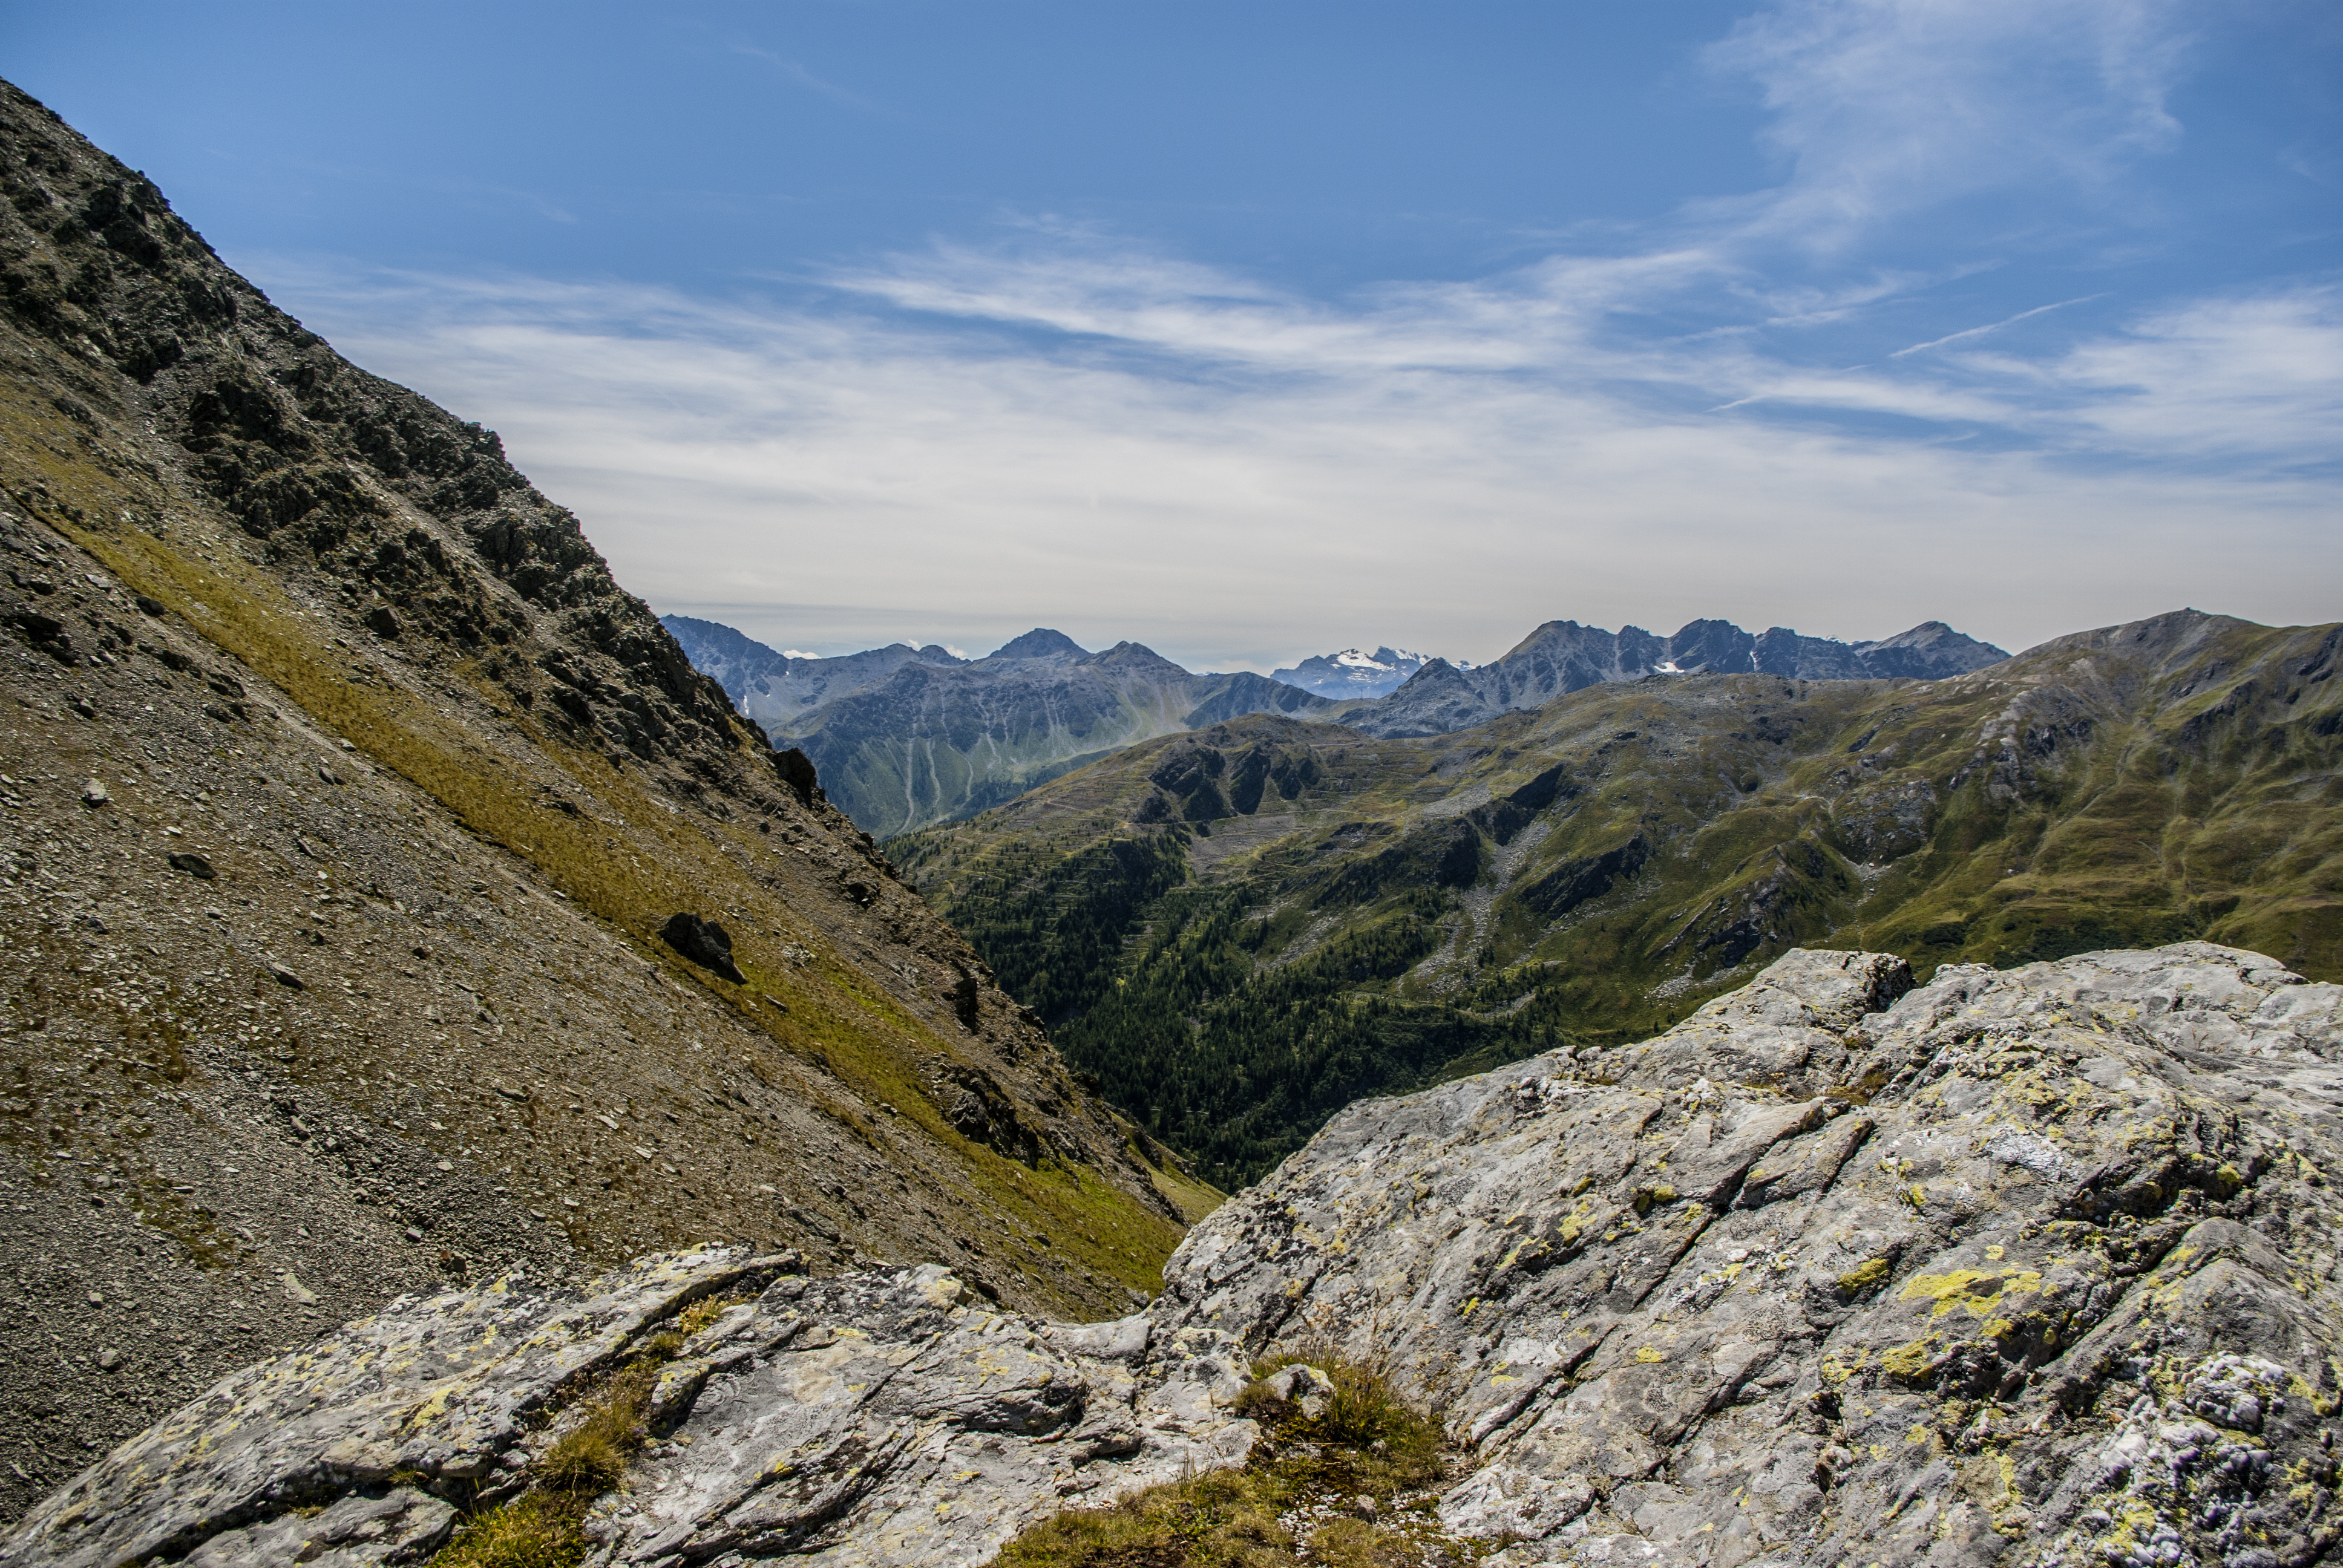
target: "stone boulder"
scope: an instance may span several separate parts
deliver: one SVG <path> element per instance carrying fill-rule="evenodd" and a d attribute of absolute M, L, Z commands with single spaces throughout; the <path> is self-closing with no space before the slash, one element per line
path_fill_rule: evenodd
<path fill-rule="evenodd" d="M 2192 942 L 2146 952 L 2103 952 L 2006 972 L 1948 967 L 1917 990 L 1896 958 L 1796 950 L 1660 1039 L 1617 1052 L 1544 1056 L 1413 1096 L 1353 1105 L 1272 1175 L 1202 1221 L 1169 1266 L 1154 1332 L 1227 1333 L 1247 1356 L 1330 1343 L 1380 1362 L 1470 1451 L 1472 1471 L 1444 1499 L 1442 1519 L 1457 1534 L 1514 1539 L 1501 1561 L 1733 1563 L 2308 1563 L 2332 1552 L 2343 1298 L 2337 1282 L 2335 1177 L 2343 1149 L 2343 993 L 2255 954 Z"/>
<path fill-rule="evenodd" d="M 687 960 L 737 984 L 746 982 L 736 964 L 730 935 L 721 924 L 690 912 L 679 912 L 671 916 L 660 928 L 659 936 L 674 950 Z"/>
<path fill-rule="evenodd" d="M 647 1260 L 575 1297 L 516 1280 L 391 1307 L 301 1352 L 249 1368 L 111 1453 L 35 1509 L 0 1546 L 3 1566 L 128 1562 L 387 1563 L 427 1557 L 468 1502 L 518 1495 L 565 1409 L 632 1357 L 661 1357 L 645 1448 L 587 1519 L 597 1563 L 737 1564 L 786 1555 L 838 1564 L 979 1564 L 1040 1518 L 1243 1459 L 1258 1429 L 1236 1413 L 1252 1362 L 1272 1356 L 1371 1362 L 1448 1427 L 1459 1462 L 1438 1519 L 1496 1563 L 2139 1565 L 2291 1568 L 2333 1556 L 2342 1330 L 2332 1181 L 2343 1153 L 2343 993 L 2237 950 L 2187 943 L 1999 971 L 1951 967 L 1916 990 L 1900 959 L 1800 950 L 1657 1040 L 1620 1051 L 1544 1056 L 1413 1096 L 1353 1105 L 1277 1171 L 1195 1227 L 1147 1312 L 1114 1322 L 1065 1326 L 995 1310 L 936 1265 L 807 1279 L 794 1261 L 711 1251 Z M 1323 1397 L 1323 1373 L 1298 1364 L 1247 1402 Z M 674 1338 L 677 1313 L 709 1296 L 727 1303 L 690 1336 Z"/>

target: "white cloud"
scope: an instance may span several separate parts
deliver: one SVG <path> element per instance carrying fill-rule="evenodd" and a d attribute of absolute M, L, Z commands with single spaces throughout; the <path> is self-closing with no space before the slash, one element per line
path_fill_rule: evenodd
<path fill-rule="evenodd" d="M 1986 263 L 1966 256 L 1926 268 L 1866 263 L 1855 242 L 1904 210 L 2009 182 L 2054 180 L 2087 192 L 2174 133 L 2164 98 L 2181 65 L 2174 7 L 2139 0 L 1797 0 L 1738 28 L 1708 59 L 1760 83 L 1789 171 L 1775 190 L 1691 209 L 1607 255 L 1558 254 L 1501 275 L 1316 297 L 1064 226 L 1031 224 L 998 246 L 958 241 L 855 266 L 779 301 L 520 277 L 415 278 L 264 266 L 266 277 L 352 357 L 500 428 L 517 462 L 580 514 L 625 580 L 659 607 L 723 618 L 775 644 L 836 652 L 912 637 L 987 648 L 1040 623 L 1097 647 L 1131 636 L 1194 667 L 1265 668 L 1365 638 L 1483 661 L 1550 617 L 1669 628 L 1699 614 L 1857 638 L 1938 618 L 2008 645 L 2191 603 L 2268 620 L 2327 618 L 2343 585 L 2333 447 L 2343 316 L 2326 281 L 2167 301 L 2042 341 L 2017 324 L 2080 301 L 2051 298 L 2000 319 L 1837 363 L 1830 347 Z"/>
<path fill-rule="evenodd" d="M 1553 616 L 1660 628 L 1704 613 L 1852 637 L 1882 635 L 1932 617 L 2017 643 L 2193 599 L 2246 614 L 2308 619 L 2343 584 L 2315 531 L 2332 525 L 2334 492 L 2299 477 L 2068 462 L 2071 454 L 2125 456 L 2191 418 L 2194 385 L 2227 428 L 2323 452 L 2335 394 L 2317 347 L 2287 350 L 2332 298 L 2198 303 L 2036 366 L 1976 361 L 1964 388 L 1923 377 L 1797 372 L 1739 346 L 1608 347 L 1532 359 L 1493 312 L 1480 363 L 1450 296 L 1374 302 L 1343 321 L 1327 306 L 1250 303 L 1270 350 L 1239 369 L 1212 358 L 1219 327 L 1174 336 L 1160 313 L 1130 312 L 1139 360 L 1046 342 L 971 342 L 953 327 L 830 309 L 710 306 L 652 291 L 471 282 L 382 290 L 310 280 L 296 291 L 347 353 L 500 427 L 518 462 L 581 515 L 626 581 L 661 608 L 725 618 L 773 642 L 839 651 L 905 635 L 984 647 L 1040 623 L 1097 647 L 1128 635 L 1193 665 L 1271 667 L 1383 628 L 1375 638 L 1483 660 Z M 1961 450 L 1933 441 L 1765 415 L 1779 403 L 1993 427 L 2033 449 Z M 1313 334 L 1352 344 L 1441 341 L 1444 354 L 1323 356 Z M 1735 414 L 1662 407 L 1684 388 L 1762 399 Z M 2226 540 L 2217 560 L 2181 553 L 2217 518 Z M 2212 372 L 2237 343 L 2274 371 Z M 1014 320 L 1016 291 L 996 270 L 987 308 Z M 1101 318 L 1036 258 L 1037 286 Z"/>
<path fill-rule="evenodd" d="M 1764 138 L 1788 164 L 1787 180 L 1755 204 L 1751 225 L 1808 244 L 1837 245 L 1900 213 L 1960 199 L 1978 191 L 2052 178 L 2093 193 L 2136 155 L 2171 146 L 2180 132 L 2165 102 L 2186 57 L 2177 0 L 1792 0 L 1753 15 L 1706 53 L 1714 70 L 1755 80 L 1772 118 Z"/>

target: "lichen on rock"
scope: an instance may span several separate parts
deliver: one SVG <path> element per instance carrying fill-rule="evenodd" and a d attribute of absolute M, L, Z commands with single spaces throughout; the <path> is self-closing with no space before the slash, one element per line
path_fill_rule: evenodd
<path fill-rule="evenodd" d="M 1049 1517 L 1245 1462 L 1262 1429 L 1243 1413 L 1253 1365 L 1330 1353 L 1381 1368 L 1396 1392 L 1443 1423 L 1461 1463 L 1436 1512 L 1440 1529 L 1492 1563 L 1897 1564 L 2309 1564 L 2334 1553 L 2339 1312 L 2329 1171 L 2343 1151 L 2343 994 L 2248 952 L 2194 943 L 1996 971 L 1951 967 L 1919 989 L 1892 956 L 1795 951 L 1658 1040 L 1605 1055 L 1542 1057 L 1413 1096 L 1355 1104 L 1275 1172 L 1195 1227 L 1147 1312 L 1111 1323 L 1064 1326 L 996 1310 L 932 1264 L 809 1281 L 779 1261 L 712 1251 L 645 1261 L 578 1300 L 511 1282 L 394 1307 L 309 1352 L 255 1366 L 105 1458 L 0 1543 L 0 1564 L 301 1560 L 354 1565 L 427 1555 L 463 1507 L 526 1488 L 546 1417 L 603 1371 L 658 1342 L 665 1360 L 639 1456 L 584 1517 L 596 1563 L 735 1564 L 791 1554 L 830 1563 L 979 1564 Z M 707 1298 L 733 1298 L 681 1334 L 675 1314 Z"/>

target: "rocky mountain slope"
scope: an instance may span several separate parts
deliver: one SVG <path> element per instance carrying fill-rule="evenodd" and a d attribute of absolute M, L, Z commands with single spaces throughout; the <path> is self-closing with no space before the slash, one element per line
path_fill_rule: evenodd
<path fill-rule="evenodd" d="M 1345 710 L 1336 721 L 1383 738 L 1433 735 L 1470 728 L 1511 710 L 1534 709 L 1568 693 L 1607 682 L 1638 680 L 1655 674 L 1763 673 L 1811 680 L 1898 678 L 1937 679 L 1982 668 L 2009 656 L 1933 620 L 1886 639 L 1850 645 L 1776 627 L 1755 636 L 1726 621 L 1706 619 L 1689 623 L 1672 637 L 1659 638 L 1631 626 L 1614 633 L 1569 621 L 1546 622 L 1496 661 L 1474 668 L 1431 659 L 1386 698 Z"/>
<path fill-rule="evenodd" d="M 800 748 L 816 762 L 830 794 L 865 829 L 882 837 L 972 814 L 1123 746 L 1252 713 L 1311 714 L 1333 710 L 1333 703 L 1257 674 L 1195 675 L 1133 642 L 1090 654 L 1058 633 L 1038 628 L 981 660 L 948 664 L 920 654 L 904 658 L 885 674 L 774 720 L 777 743 Z"/>
<path fill-rule="evenodd" d="M 796 1246 L 825 1271 L 861 1255 L 950 1259 L 1003 1301 L 1059 1312 L 1117 1310 L 1153 1286 L 1194 1194 L 1062 1065 L 1037 1026 L 831 804 L 801 756 L 774 751 L 608 571 L 573 518 L 505 463 L 496 437 L 348 364 L 223 266 L 154 189 L 13 88 L 0 88 L 0 1506 L 9 1511 L 256 1353 L 293 1348 L 392 1297 L 523 1266 L 548 1284 L 649 1251 L 724 1238 Z"/>
<path fill-rule="evenodd" d="M 1370 655 L 1356 648 L 1303 658 L 1297 666 L 1272 670 L 1271 678 L 1331 699 L 1371 699 L 1388 695 L 1428 663 L 1426 656 L 1383 646 Z"/>
<path fill-rule="evenodd" d="M 1251 718 L 1129 749 L 973 820 L 895 840 L 890 852 L 1113 1098 L 1231 1187 L 1262 1174 L 1348 1102 L 1571 1041 L 1617 1042 L 1664 1028 L 1792 945 L 1842 941 L 1901 953 L 1925 972 L 1944 962 L 2016 963 L 2112 944 L 2203 936 L 2272 951 L 2305 974 L 2343 980 L 2343 627 L 2280 628 L 2182 612 L 2058 640 L 1968 675 L 1931 682 L 1816 681 L 1713 673 L 1600 684 L 1458 733 L 1395 739 L 1272 718 Z"/>
<path fill-rule="evenodd" d="M 676 614 L 659 618 L 696 668 L 718 681 L 739 711 L 769 729 L 785 729 L 807 710 L 881 682 L 904 665 L 916 662 L 951 668 L 970 662 L 935 644 L 917 648 L 903 643 L 833 658 L 791 658 L 721 623 Z"/>
<path fill-rule="evenodd" d="M 2343 994 L 2250 952 L 2191 942 L 1996 971 L 1946 965 L 1922 989 L 1894 955 L 1796 950 L 1661 1038 L 1630 1049 L 1557 1052 L 1411 1097 L 1354 1105 L 1275 1173 L 1192 1231 L 1144 1312 L 1079 1328 L 996 1311 L 935 1266 L 806 1282 L 789 1260 L 704 1251 L 639 1264 L 581 1300 L 528 1283 L 402 1302 L 298 1357 L 248 1367 L 102 1459 L 0 1542 L 0 1563 L 76 1568 L 162 1556 L 216 1568 L 295 1560 L 333 1567 L 419 1559 L 449 1535 L 570 1507 L 596 1563 L 978 1564 L 1047 1538 L 1049 1517 L 1155 1487 L 1177 1529 L 1158 1544 L 1083 1561 L 1179 1565 L 1211 1520 L 1214 1467 L 1270 1459 L 1252 1369 L 1272 1356 L 1373 1366 L 1447 1429 L 1457 1473 L 1423 1514 L 1359 1499 L 1252 1520 L 1244 1562 L 1687 1563 L 1705 1568 L 2202 1563 L 2303 1568 L 2335 1556 L 2343 1304 L 2333 1172 L 2343 1159 Z M 631 1463 L 572 1484 L 578 1433 L 608 1422 L 618 1389 L 647 1442 Z"/>

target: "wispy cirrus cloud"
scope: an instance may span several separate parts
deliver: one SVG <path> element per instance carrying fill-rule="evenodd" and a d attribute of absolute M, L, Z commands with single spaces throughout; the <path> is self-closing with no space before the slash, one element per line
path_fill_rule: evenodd
<path fill-rule="evenodd" d="M 2170 146 L 2182 132 L 2167 102 L 2187 63 L 2187 8 L 2177 0 L 1800 0 L 1759 10 L 1705 52 L 1705 63 L 1720 75 L 1752 81 L 1773 116 L 1762 138 L 1786 164 L 1785 183 L 1747 204 L 1749 227 L 1807 246 L 1841 246 L 1895 217 L 2012 184 L 2054 180 L 2084 191 L 2099 191 L 2135 156 Z"/>

